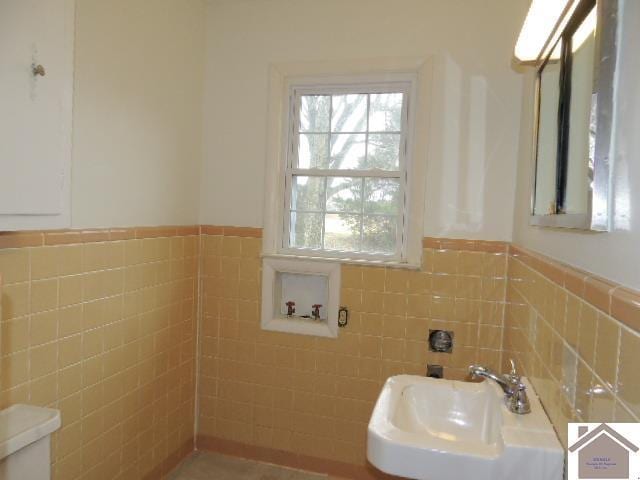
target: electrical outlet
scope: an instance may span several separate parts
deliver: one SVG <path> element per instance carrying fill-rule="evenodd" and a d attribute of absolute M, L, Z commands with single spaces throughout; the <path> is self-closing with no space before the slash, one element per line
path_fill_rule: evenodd
<path fill-rule="evenodd" d="M 338 313 L 338 326 L 341 327 L 345 327 L 348 323 L 348 316 L 349 318 L 348 309 L 345 307 L 340 307 Z"/>

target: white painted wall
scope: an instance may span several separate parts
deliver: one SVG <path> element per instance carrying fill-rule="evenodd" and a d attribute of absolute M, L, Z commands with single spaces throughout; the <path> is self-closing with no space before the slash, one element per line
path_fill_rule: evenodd
<path fill-rule="evenodd" d="M 528 6 L 527 0 L 393 0 L 212 0 L 207 3 L 204 138 L 204 156 L 201 183 L 200 222 L 207 224 L 263 226 L 264 170 L 266 152 L 268 65 L 277 62 L 439 56 L 441 68 L 431 102 L 437 121 L 431 126 L 434 139 L 427 162 L 425 235 L 500 240 L 510 240 L 512 233 L 514 189 L 522 80 L 510 67 L 513 47 Z"/>
<path fill-rule="evenodd" d="M 613 230 L 608 233 L 593 233 L 545 229 L 529 226 L 529 207 L 531 160 L 531 130 L 533 102 L 533 72 L 527 76 L 523 99 L 522 120 L 517 187 L 514 242 L 633 288 L 640 289 L 640 134 L 640 96 L 637 89 L 640 84 L 640 57 L 636 49 L 640 42 L 640 2 L 633 0 L 623 0 L 621 48 L 619 59 L 617 102 L 615 118 L 613 181 L 614 213 Z"/>
<path fill-rule="evenodd" d="M 73 228 L 148 225 L 187 224 L 198 223 L 199 176 L 201 156 L 202 94 L 204 39 L 204 4 L 202 0 L 76 0 L 75 80 L 73 134 L 72 195 L 72 224 Z"/>

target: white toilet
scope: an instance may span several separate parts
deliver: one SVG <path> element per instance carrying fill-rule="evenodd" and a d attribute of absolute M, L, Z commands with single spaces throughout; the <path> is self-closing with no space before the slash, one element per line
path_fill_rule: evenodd
<path fill-rule="evenodd" d="M 50 435 L 60 427 L 61 423 L 60 413 L 58 410 L 26 405 L 16 404 L 0 412 L 0 480 L 50 480 Z"/>

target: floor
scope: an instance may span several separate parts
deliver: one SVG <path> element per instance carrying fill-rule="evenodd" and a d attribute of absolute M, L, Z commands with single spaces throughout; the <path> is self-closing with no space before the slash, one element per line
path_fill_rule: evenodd
<path fill-rule="evenodd" d="M 167 480 L 229 480 L 233 479 L 246 480 L 325 480 L 329 478 L 325 475 L 306 472 L 229 456 L 207 452 L 196 452 L 187 459 L 169 476 Z"/>

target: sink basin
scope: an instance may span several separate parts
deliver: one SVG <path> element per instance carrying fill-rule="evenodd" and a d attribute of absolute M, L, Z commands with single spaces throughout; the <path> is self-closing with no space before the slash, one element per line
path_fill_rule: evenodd
<path fill-rule="evenodd" d="M 438 379 L 407 375 L 388 378 L 381 392 L 373 412 L 368 429 L 367 456 L 371 464 L 389 474 L 420 480 L 495 480 L 516 478 L 520 480 L 561 480 L 563 475 L 564 453 L 551 424 L 527 379 L 523 377 L 531 405 L 531 414 L 520 415 L 510 412 L 504 404 L 504 393 L 495 383 L 487 381 L 477 383 Z"/>

